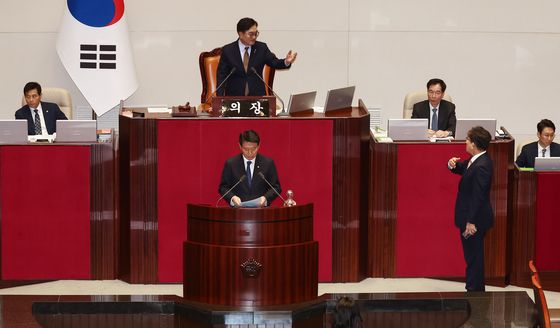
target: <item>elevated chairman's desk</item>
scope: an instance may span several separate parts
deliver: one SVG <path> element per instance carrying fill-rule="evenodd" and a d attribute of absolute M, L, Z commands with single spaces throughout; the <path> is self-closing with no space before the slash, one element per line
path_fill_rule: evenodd
<path fill-rule="evenodd" d="M 38 144 L 0 145 L 0 226 L 1 232 L 0 255 L 0 276 L 5 285 L 30 280 L 85 279 L 117 279 L 116 216 L 114 192 L 116 181 L 113 143 L 69 144 Z"/>
<path fill-rule="evenodd" d="M 366 276 L 361 244 L 367 237 L 360 234 L 359 226 L 365 226 L 367 218 L 369 115 L 361 100 L 359 107 L 342 110 L 326 115 L 321 113 L 303 114 L 297 117 L 243 118 L 196 117 L 192 118 L 132 118 L 121 116 L 119 120 L 120 134 L 119 140 L 121 203 L 121 245 L 123 264 L 123 279 L 133 283 L 182 282 L 182 246 L 187 236 L 187 204 L 215 204 L 219 196 L 218 187 L 225 159 L 240 153 L 238 139 L 240 132 L 249 129 L 257 131 L 261 138 L 259 153 L 273 158 L 276 164 L 283 191 L 293 190 L 297 204 L 314 203 L 314 240 L 319 241 L 319 281 L 357 281 Z M 281 206 L 280 200 L 276 200 L 271 206 Z M 222 201 L 219 206 L 228 206 Z"/>
<path fill-rule="evenodd" d="M 437 143 L 423 142 L 407 142 L 379 143 L 372 137 L 370 145 L 371 160 L 370 203 L 367 256 L 368 275 L 375 277 L 435 277 L 457 279 L 463 278 L 465 268 L 459 232 L 454 225 L 454 205 L 460 176 L 450 172 L 447 167 L 448 159 L 452 157 L 468 158 L 465 148 L 465 142 Z M 494 165 L 494 171 L 490 197 L 495 217 L 494 226 L 487 234 L 485 240 L 485 273 L 488 283 L 504 285 L 508 271 L 506 262 L 508 226 L 508 173 L 513 167 L 514 139 L 491 141 L 488 151 Z"/>

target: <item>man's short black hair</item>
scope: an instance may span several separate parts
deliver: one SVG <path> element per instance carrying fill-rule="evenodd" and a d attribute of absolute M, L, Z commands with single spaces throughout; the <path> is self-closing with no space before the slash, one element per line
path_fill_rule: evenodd
<path fill-rule="evenodd" d="M 40 84 L 36 82 L 28 82 L 24 87 L 23 91 L 25 96 L 29 91 L 36 89 L 38 94 L 41 95 L 42 93 L 42 89 Z"/>
<path fill-rule="evenodd" d="M 251 27 L 256 26 L 254 25 L 258 26 L 258 24 L 254 19 L 247 17 L 240 19 L 237 24 L 237 32 L 244 32 L 248 31 Z"/>
<path fill-rule="evenodd" d="M 430 79 L 427 83 L 427 89 L 431 88 L 430 87 L 430 86 L 439 84 L 441 86 L 442 92 L 445 92 L 446 88 L 446 86 L 445 82 L 441 79 L 437 78 L 432 78 L 434 79 Z"/>
<path fill-rule="evenodd" d="M 546 128 L 551 128 L 555 133 L 555 126 L 553 122 L 551 120 L 547 119 L 542 119 L 537 125 L 537 129 L 539 134 L 541 134 L 545 127 Z"/>
<path fill-rule="evenodd" d="M 482 151 L 486 151 L 488 148 L 491 140 L 491 136 L 489 132 L 481 126 L 477 126 L 472 128 L 468 131 L 467 136 L 470 140 L 471 142 L 475 144 L 478 149 Z"/>
<path fill-rule="evenodd" d="M 243 146 L 243 142 L 249 142 L 256 143 L 258 146 L 260 143 L 260 138 L 258 134 L 253 130 L 249 130 L 242 132 L 239 137 L 239 144 Z"/>

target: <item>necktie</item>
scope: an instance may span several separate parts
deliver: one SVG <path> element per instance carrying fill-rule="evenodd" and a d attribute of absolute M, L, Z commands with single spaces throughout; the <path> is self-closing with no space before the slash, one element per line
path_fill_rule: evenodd
<path fill-rule="evenodd" d="M 542 149 L 542 157 L 545 157 L 546 152 L 546 148 Z"/>
<path fill-rule="evenodd" d="M 439 130 L 438 129 L 438 117 L 436 111 L 437 113 L 437 108 L 433 108 L 432 110 L 433 110 L 432 120 L 431 121 L 432 125 L 431 129 L 435 131 Z"/>
<path fill-rule="evenodd" d="M 35 135 L 41 135 L 42 133 L 41 124 L 41 120 L 37 109 L 34 109 L 35 116 L 34 119 L 34 123 Z"/>
<path fill-rule="evenodd" d="M 251 170 L 251 166 L 252 162 L 251 161 L 247 161 L 246 174 L 249 187 L 251 187 L 252 179 Z"/>
<path fill-rule="evenodd" d="M 249 63 L 249 52 L 248 54 L 249 47 L 245 47 L 245 51 L 243 57 L 243 64 L 245 72 L 247 72 Z M 245 88 L 245 95 L 246 97 L 249 93 L 248 81 L 247 83 L 246 81 Z"/>

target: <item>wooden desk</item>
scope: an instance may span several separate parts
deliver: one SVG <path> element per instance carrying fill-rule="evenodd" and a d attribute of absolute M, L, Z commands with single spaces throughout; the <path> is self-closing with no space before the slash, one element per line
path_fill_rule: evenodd
<path fill-rule="evenodd" d="M 231 119 L 208 117 L 186 118 L 138 118 L 120 117 L 120 152 L 121 218 L 121 244 L 123 263 L 122 279 L 134 283 L 182 282 L 182 244 L 187 237 L 186 203 L 214 205 L 219 197 L 217 190 L 223 166 L 226 159 L 239 153 L 238 136 L 243 130 L 254 129 L 261 137 L 260 153 L 274 159 L 278 170 L 283 193 L 289 189 L 294 191 L 295 199 L 299 204 L 314 203 L 314 239 L 319 242 L 319 281 L 358 281 L 365 277 L 361 243 L 368 237 L 360 234 L 360 226 L 367 222 L 367 206 L 369 115 L 364 104 L 360 102 L 360 107 L 324 114 L 301 114 L 296 117 Z M 279 205 L 277 200 L 272 206 Z"/>
<path fill-rule="evenodd" d="M 372 138 L 370 143 L 371 165 L 369 223 L 368 230 L 369 240 L 367 261 L 369 277 L 444 277 L 456 279 L 464 276 L 465 268 L 458 229 L 454 225 L 454 207 L 458 183 L 460 176 L 452 174 L 447 168 L 447 161 L 452 156 L 468 158 L 464 142 L 440 143 L 415 142 L 378 143 Z M 504 285 L 507 271 L 506 262 L 506 247 L 508 216 L 508 170 L 512 168 L 514 143 L 512 139 L 492 141 L 488 151 L 494 165 L 494 172 L 491 193 L 491 197 L 495 218 L 494 225 L 485 238 L 485 274 L 489 283 Z"/>
<path fill-rule="evenodd" d="M 109 143 L 93 144 L 51 144 L 1 145 L 0 151 L 1 260 L 0 273 L 2 280 L 22 281 L 30 280 L 85 279 L 115 279 L 117 275 L 116 223 L 114 195 L 116 176 L 113 145 Z"/>
<path fill-rule="evenodd" d="M 558 206 L 560 199 L 558 188 L 560 184 L 560 172 L 547 172 L 521 171 L 517 168 L 513 170 L 512 197 L 512 204 L 513 208 L 510 241 L 510 252 L 509 257 L 511 265 L 510 284 L 531 288 L 530 273 L 528 266 L 529 260 L 533 259 L 537 267 L 542 285 L 546 290 L 560 291 L 560 247 L 558 247 L 558 231 L 560 231 L 560 222 L 558 218 Z"/>

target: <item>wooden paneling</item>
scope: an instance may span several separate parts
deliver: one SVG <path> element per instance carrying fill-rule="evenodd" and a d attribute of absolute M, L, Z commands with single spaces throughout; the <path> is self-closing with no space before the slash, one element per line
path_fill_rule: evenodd
<path fill-rule="evenodd" d="M 91 212 L 91 227 L 90 231 L 91 239 L 91 275 L 92 279 L 108 280 L 117 278 L 118 274 L 117 264 L 118 260 L 118 234 L 117 207 L 118 203 L 116 199 L 117 191 L 117 186 L 115 160 L 115 151 L 113 143 L 91 144 L 91 154 L 90 158 L 91 174 L 91 198 L 90 202 Z"/>
<path fill-rule="evenodd" d="M 333 271 L 332 269 L 333 282 L 344 282 L 359 281 L 366 277 L 366 251 L 367 237 L 364 232 L 367 219 L 369 168 L 369 115 L 362 101 L 358 109 L 358 116 L 351 116 L 334 120 L 333 163 L 333 228 L 332 237 Z"/>
<path fill-rule="evenodd" d="M 157 205 L 157 120 L 153 119 L 129 118 L 121 116 L 119 120 L 120 132 L 119 144 L 120 154 L 120 184 L 121 192 L 120 207 L 121 213 L 120 217 L 121 243 L 121 278 L 130 283 L 157 283 L 157 254 L 158 250 Z"/>
<path fill-rule="evenodd" d="M 367 227 L 368 238 L 367 275 L 371 277 L 394 277 L 395 273 L 395 247 L 397 195 L 397 148 L 396 144 L 383 143 L 377 143 L 372 139 L 370 143 L 370 152 L 371 174 L 369 186 L 369 219 Z"/>

